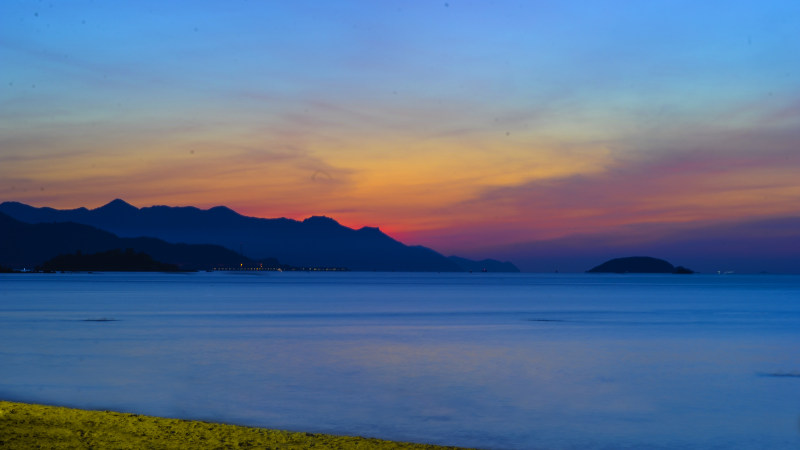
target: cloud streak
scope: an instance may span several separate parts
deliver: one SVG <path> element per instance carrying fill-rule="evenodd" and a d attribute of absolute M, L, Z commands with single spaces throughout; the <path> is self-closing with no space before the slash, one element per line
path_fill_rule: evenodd
<path fill-rule="evenodd" d="M 732 220 L 743 217 L 772 217 L 799 214 L 800 192 L 795 173 L 800 173 L 800 155 L 795 148 L 800 139 L 799 128 L 780 127 L 771 129 L 729 130 L 686 130 L 697 136 L 684 135 L 658 142 L 656 147 L 645 148 L 638 152 L 619 150 L 613 158 L 604 161 L 601 170 L 534 179 L 513 185 L 481 188 L 475 196 L 449 208 L 453 211 L 481 211 L 485 215 L 470 222 L 470 227 L 500 230 L 507 243 L 554 238 L 571 234 L 604 231 L 636 224 L 672 224 Z M 445 236 L 432 231 L 432 235 L 447 241 Z M 491 218 L 503 217 L 501 223 Z M 466 241 L 454 245 L 469 245 Z"/>

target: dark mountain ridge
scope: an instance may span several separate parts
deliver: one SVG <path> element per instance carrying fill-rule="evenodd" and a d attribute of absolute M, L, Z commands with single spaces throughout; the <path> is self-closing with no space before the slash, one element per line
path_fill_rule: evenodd
<path fill-rule="evenodd" d="M 70 210 L 59 210 L 45 207 L 38 208 L 16 202 L 0 203 L 0 211 L 21 221 L 29 223 L 70 222 L 85 224 L 113 233 L 121 237 L 152 237 L 175 243 L 220 245 L 254 259 L 269 257 L 293 266 L 344 267 L 355 270 L 400 271 L 463 271 L 471 269 L 428 248 L 420 246 L 408 246 L 386 235 L 377 228 L 365 227 L 356 230 L 341 225 L 333 219 L 322 216 L 313 216 L 302 221 L 284 218 L 268 219 L 243 216 L 226 207 L 220 206 L 204 210 L 194 207 L 179 207 L 157 206 L 137 208 L 119 198 L 101 207 L 94 209 L 79 208 Z M 518 271 L 512 264 L 508 263 L 502 266 Z"/>
<path fill-rule="evenodd" d="M 65 254 L 59 255 L 43 263 L 40 268 L 44 271 L 112 271 L 135 272 L 175 272 L 180 270 L 178 266 L 153 260 L 150 256 L 142 252 L 135 252 L 131 247 L 122 252 L 120 248 L 97 253 L 87 254 L 78 251 L 74 254 Z"/>
<path fill-rule="evenodd" d="M 231 267 L 253 262 L 228 249 L 215 245 L 202 245 L 172 244 L 159 239 L 142 237 L 136 238 L 121 238 L 109 232 L 87 225 L 70 222 L 62 223 L 44 223 L 32 224 L 22 222 L 0 212 L 0 265 L 18 269 L 35 267 L 58 255 L 69 254 L 79 251 L 83 253 L 98 253 L 118 249 L 131 249 L 137 252 L 145 253 L 157 261 L 175 265 L 184 270 L 195 270 L 216 267 Z"/>

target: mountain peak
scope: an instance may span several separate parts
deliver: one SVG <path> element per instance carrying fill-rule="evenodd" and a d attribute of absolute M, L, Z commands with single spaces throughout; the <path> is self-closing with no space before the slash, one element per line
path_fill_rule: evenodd
<path fill-rule="evenodd" d="M 110 210 L 119 211 L 138 211 L 138 208 L 131 205 L 123 200 L 118 198 L 113 200 L 107 204 L 101 207 L 97 208 L 97 210 L 101 210 L 106 211 Z"/>
<path fill-rule="evenodd" d="M 312 216 L 305 219 L 304 218 L 303 223 L 307 224 L 328 225 L 335 225 L 339 226 L 340 224 L 335 220 L 329 217 L 325 216 Z"/>
<path fill-rule="evenodd" d="M 375 227 L 365 226 L 357 230 L 357 232 L 363 235 L 379 236 L 384 237 L 389 237 L 389 236 L 382 232 L 379 227 Z"/>
<path fill-rule="evenodd" d="M 225 206 L 216 206 L 211 208 L 207 211 L 214 213 L 214 214 L 230 216 L 241 216 L 240 214 L 233 210 Z"/>

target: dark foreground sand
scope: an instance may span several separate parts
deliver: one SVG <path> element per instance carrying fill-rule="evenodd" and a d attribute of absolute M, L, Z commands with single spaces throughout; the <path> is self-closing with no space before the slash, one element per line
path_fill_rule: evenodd
<path fill-rule="evenodd" d="M 87 448 L 107 449 L 227 449 L 234 448 L 275 449 L 434 449 L 455 448 L 353 437 L 291 432 L 213 423 L 163 418 L 105 411 L 91 411 L 67 408 L 0 401 L 0 448 L 17 449 L 49 448 L 60 449 Z"/>

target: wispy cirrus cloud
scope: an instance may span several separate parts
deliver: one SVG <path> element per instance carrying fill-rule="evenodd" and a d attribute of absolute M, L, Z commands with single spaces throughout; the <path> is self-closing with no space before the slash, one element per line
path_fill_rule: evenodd
<path fill-rule="evenodd" d="M 609 158 L 598 161 L 600 166 L 559 176 L 540 177 L 504 186 L 487 186 L 477 189 L 474 196 L 447 207 L 448 214 L 462 217 L 462 225 L 455 224 L 451 228 L 470 227 L 474 230 L 473 241 L 434 229 L 422 231 L 416 238 L 425 242 L 428 238 L 451 242 L 444 247 L 477 246 L 484 240 L 509 243 L 548 239 L 575 234 L 617 229 L 636 224 L 674 224 L 734 220 L 744 218 L 800 215 L 800 187 L 796 174 L 800 172 L 800 152 L 796 149 L 800 138 L 800 129 L 783 125 L 770 128 L 724 129 L 717 127 L 699 127 L 685 130 L 685 134 L 648 142 L 635 137 L 618 145 Z M 481 211 L 482 215 L 467 215 L 465 211 Z"/>

